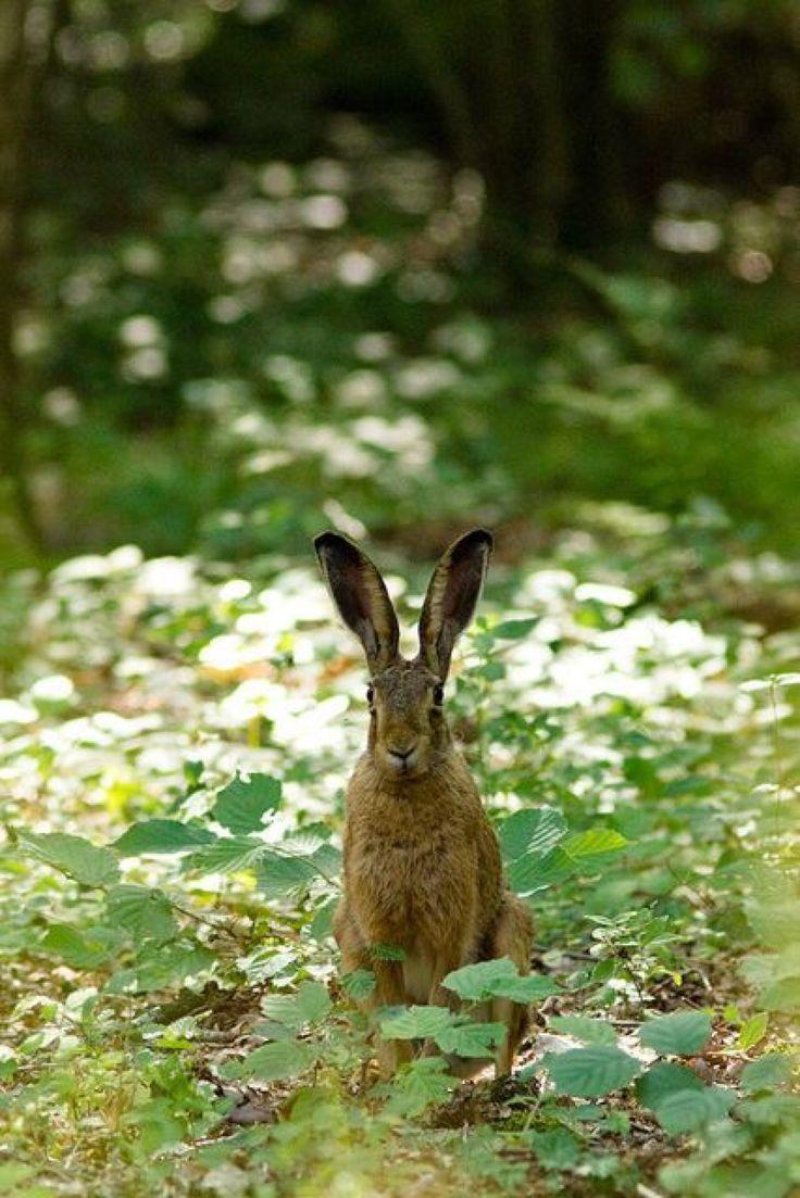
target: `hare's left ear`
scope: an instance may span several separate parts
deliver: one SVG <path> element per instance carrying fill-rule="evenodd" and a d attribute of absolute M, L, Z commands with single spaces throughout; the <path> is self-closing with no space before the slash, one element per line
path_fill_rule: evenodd
<path fill-rule="evenodd" d="M 344 622 L 358 637 L 361 642 L 371 674 L 379 673 L 395 662 L 398 656 L 399 630 L 398 621 L 384 582 L 378 570 L 364 552 L 344 535 L 329 530 L 316 537 L 314 543 L 322 571 L 338 610 Z"/>
<path fill-rule="evenodd" d="M 428 666 L 443 681 L 447 678 L 454 643 L 471 621 L 482 589 L 493 541 L 491 534 L 486 530 L 478 528 L 467 533 L 451 545 L 441 558 L 434 571 L 427 592 L 419 624 L 420 656 Z"/>

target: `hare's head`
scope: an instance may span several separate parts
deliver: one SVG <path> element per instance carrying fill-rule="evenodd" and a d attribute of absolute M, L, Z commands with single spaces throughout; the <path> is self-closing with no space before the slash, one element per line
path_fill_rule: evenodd
<path fill-rule="evenodd" d="M 450 734 L 443 714 L 444 688 L 455 641 L 471 620 L 481 591 L 492 544 L 491 534 L 477 528 L 461 537 L 442 555 L 430 581 L 419 624 L 419 655 L 410 661 L 399 655 L 399 624 L 382 576 L 367 556 L 350 540 L 337 532 L 326 532 L 315 538 L 315 548 L 332 597 L 345 624 L 359 637 L 371 676 L 367 692 L 371 715 L 369 748 L 379 769 L 397 779 L 421 777 L 450 749 Z"/>

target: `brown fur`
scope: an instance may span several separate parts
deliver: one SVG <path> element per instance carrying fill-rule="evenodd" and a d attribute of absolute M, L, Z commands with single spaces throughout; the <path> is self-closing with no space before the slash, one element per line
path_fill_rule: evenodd
<path fill-rule="evenodd" d="M 371 721 L 367 748 L 348 784 L 344 856 L 344 894 L 333 920 L 345 970 L 372 969 L 377 982 L 367 1008 L 408 1003 L 458 1006 L 455 996 L 440 984 L 448 973 L 468 963 L 508 956 L 523 974 L 529 973 L 533 924 L 526 906 L 504 886 L 499 846 L 465 762 L 455 748 L 440 702 L 455 639 L 470 621 L 479 596 L 491 546 L 490 534 L 474 529 L 449 548 L 434 571 L 420 622 L 420 656 L 410 662 L 397 655 L 397 620 L 378 570 L 356 546 L 338 533 L 324 533 L 315 541 L 322 568 L 342 618 L 361 639 L 371 671 Z M 507 1024 L 508 1034 L 496 1057 L 497 1074 L 509 1072 L 528 1019 L 526 1006 L 498 998 L 482 1006 L 480 1017 Z M 388 1074 L 414 1051 L 407 1041 L 378 1044 L 382 1073 Z M 451 1058 L 452 1071 L 466 1077 L 486 1062 Z M 381 944 L 403 949 L 403 961 L 380 959 L 371 950 Z"/>

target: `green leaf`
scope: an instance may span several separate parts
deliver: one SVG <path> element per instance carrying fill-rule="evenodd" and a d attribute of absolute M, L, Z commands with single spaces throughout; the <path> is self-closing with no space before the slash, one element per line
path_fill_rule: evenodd
<path fill-rule="evenodd" d="M 218 838 L 212 833 L 196 825 L 168 819 L 153 819 L 135 823 L 120 837 L 115 841 L 112 847 L 123 856 L 129 856 L 145 854 L 175 853 L 201 845 L 214 843 Z"/>
<path fill-rule="evenodd" d="M 177 937 L 180 931 L 168 898 L 161 890 L 133 885 L 120 885 L 113 888 L 107 896 L 107 908 L 109 921 L 126 929 L 135 940 L 150 939 L 162 944 Z"/>
<path fill-rule="evenodd" d="M 549 1018 L 549 1026 L 555 1030 L 583 1041 L 588 1044 L 616 1045 L 617 1039 L 617 1034 L 613 1026 L 605 1021 L 583 1016 L 558 1016 Z"/>
<path fill-rule="evenodd" d="M 213 843 L 199 849 L 184 861 L 183 868 L 185 873 L 196 871 L 203 874 L 216 873 L 238 872 L 242 870 L 255 868 L 267 851 L 267 846 L 254 838 L 244 837 L 218 838 Z"/>
<path fill-rule="evenodd" d="M 108 848 L 96 846 L 80 837 L 64 833 L 54 833 L 36 834 L 22 831 L 19 835 L 20 845 L 38 859 L 53 866 L 84 885 L 91 887 L 101 887 L 114 883 L 119 876 L 119 869 L 115 856 Z"/>
<path fill-rule="evenodd" d="M 703 1082 L 692 1070 L 685 1066 L 674 1062 L 659 1062 L 651 1067 L 636 1083 L 637 1096 L 641 1104 L 651 1109 L 655 1109 L 659 1103 L 671 1094 L 687 1090 L 698 1090 L 703 1088 Z"/>
<path fill-rule="evenodd" d="M 643 1023 L 639 1032 L 641 1043 L 662 1054 L 675 1055 L 690 1055 L 699 1052 L 709 1040 L 712 1028 L 711 1018 L 707 1013 L 699 1011 L 674 1012 Z"/>
<path fill-rule="evenodd" d="M 538 617 L 533 617 L 500 622 L 489 630 L 491 636 L 496 639 L 517 640 L 526 637 L 536 626 L 539 622 Z"/>
<path fill-rule="evenodd" d="M 790 976 L 778 980 L 764 990 L 761 995 L 761 1002 L 768 1011 L 794 1013 L 800 1010 L 800 977 Z"/>
<path fill-rule="evenodd" d="M 670 1135 L 679 1135 L 699 1130 L 707 1124 L 724 1118 L 735 1100 L 734 1091 L 720 1088 L 703 1087 L 702 1089 L 688 1089 L 670 1094 L 660 1101 L 655 1108 L 655 1115 L 663 1129 Z"/>
<path fill-rule="evenodd" d="M 317 1022 L 328 1014 L 332 1006 L 326 987 L 321 982 L 309 981 L 303 983 L 296 993 L 271 995 L 262 1000 L 261 1009 L 267 1018 L 298 1030 L 307 1024 Z"/>
<path fill-rule="evenodd" d="M 503 1023 L 475 1022 L 470 1021 L 446 1027 L 433 1037 L 438 1047 L 444 1052 L 470 1058 L 491 1058 L 496 1050 L 506 1037 L 507 1026 Z"/>
<path fill-rule="evenodd" d="M 298 1040 L 291 1040 L 266 1044 L 254 1050 L 241 1062 L 236 1064 L 233 1069 L 233 1076 L 245 1079 L 250 1078 L 267 1082 L 297 1077 L 314 1063 L 317 1053 L 315 1046 Z"/>
<path fill-rule="evenodd" d="M 82 933 L 69 924 L 54 924 L 49 927 L 42 940 L 42 947 L 47 951 L 58 955 L 72 967 L 78 969 L 93 969 L 109 960 L 120 943 L 120 936 L 110 928 L 102 927 L 91 927 Z"/>
<path fill-rule="evenodd" d="M 417 1058 L 399 1071 L 392 1084 L 387 1109 L 391 1115 L 411 1119 L 416 1118 L 431 1106 L 445 1102 L 459 1083 L 448 1071 L 447 1063 L 439 1056 Z"/>
<path fill-rule="evenodd" d="M 454 1022 L 456 1017 L 446 1008 L 435 1006 L 411 1006 L 399 1014 L 383 1019 L 380 1024 L 381 1033 L 388 1039 L 410 1039 L 436 1037 Z"/>
<path fill-rule="evenodd" d="M 756 1014 L 744 1022 L 740 1028 L 737 1040 L 737 1048 L 743 1052 L 747 1052 L 761 1041 L 767 1033 L 769 1022 L 769 1013 L 765 1011 Z"/>
<path fill-rule="evenodd" d="M 506 860 L 512 862 L 527 854 L 543 856 L 550 852 L 566 835 L 567 825 L 563 814 L 554 807 L 545 806 L 537 809 L 528 809 L 517 811 L 502 822 L 499 829 L 499 835 L 502 851 Z"/>
<path fill-rule="evenodd" d="M 371 970 L 359 969 L 354 971 L 341 975 L 340 980 L 343 989 L 350 999 L 357 1002 L 364 1000 L 370 996 L 376 987 L 376 976 Z"/>
<path fill-rule="evenodd" d="M 566 1128 L 555 1128 L 551 1130 L 529 1132 L 523 1137 L 534 1153 L 540 1165 L 547 1170 L 563 1170 L 572 1167 L 578 1160 L 580 1153 L 580 1142 L 576 1136 Z"/>
<path fill-rule="evenodd" d="M 566 854 L 562 846 L 558 846 L 544 857 L 533 854 L 526 854 L 511 863 L 508 872 L 509 885 L 520 896 L 526 897 L 546 888 L 556 882 L 564 880 L 576 871 L 576 862 Z"/>
<path fill-rule="evenodd" d="M 281 898 L 301 891 L 320 876 L 312 861 L 301 857 L 286 857 L 265 845 L 259 859 L 257 874 L 259 887 L 265 898 Z"/>
<path fill-rule="evenodd" d="M 568 838 L 562 845 L 563 850 L 573 861 L 581 862 L 594 857 L 616 853 L 627 847 L 629 841 L 620 833 L 614 829 L 601 827 L 593 827 Z"/>
<path fill-rule="evenodd" d="M 266 775 L 257 773 L 245 778 L 239 775 L 218 793 L 217 800 L 211 814 L 214 819 L 235 835 L 250 833 L 262 829 L 264 815 L 275 811 L 280 804 L 282 787 L 278 780 Z"/>
<path fill-rule="evenodd" d="M 517 968 L 508 957 L 505 957 L 468 965 L 449 973 L 443 980 L 443 985 L 464 1000 L 473 1001 L 480 1001 L 498 993 L 496 987 L 504 982 L 516 981 L 520 978 Z"/>
<path fill-rule="evenodd" d="M 773 1089 L 784 1084 L 790 1080 L 793 1072 L 793 1059 L 786 1054 L 770 1053 L 746 1065 L 741 1074 L 741 1085 L 743 1090 L 748 1093 L 754 1093 L 763 1090 Z"/>
<path fill-rule="evenodd" d="M 146 943 L 134 968 L 116 971 L 104 987 L 104 992 L 110 994 L 138 993 L 143 994 L 173 986 L 208 971 L 215 963 L 216 958 L 210 951 L 200 946 L 173 942 L 162 944 L 151 940 Z"/>
<path fill-rule="evenodd" d="M 636 1077 L 641 1070 L 640 1062 L 615 1047 L 598 1045 L 557 1054 L 548 1054 L 545 1059 L 548 1070 L 558 1093 L 587 1098 L 603 1096 L 626 1085 Z"/>
<path fill-rule="evenodd" d="M 547 976 L 532 974 L 512 978 L 502 979 L 497 982 L 492 991 L 493 997 L 508 998 L 520 1004 L 541 1000 L 559 992 L 559 986 Z"/>

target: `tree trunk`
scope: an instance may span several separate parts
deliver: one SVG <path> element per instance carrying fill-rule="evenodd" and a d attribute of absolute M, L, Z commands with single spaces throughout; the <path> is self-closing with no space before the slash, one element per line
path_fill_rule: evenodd
<path fill-rule="evenodd" d="M 617 157 L 610 80 L 610 62 L 622 0 L 463 0 L 458 10 L 423 6 L 419 0 L 391 0 L 394 17 L 399 21 L 439 110 L 452 157 L 457 164 L 477 167 L 484 179 L 487 197 L 487 234 L 490 242 L 523 241 L 529 248 L 589 251 L 604 244 L 618 221 L 616 199 Z"/>
<path fill-rule="evenodd" d="M 42 36 L 49 18 L 48 8 L 31 0 L 4 0 L 0 6 L 0 281 L 0 461 L 2 475 L 10 488 L 19 524 L 35 552 L 43 550 L 43 537 L 32 496 L 26 458 L 26 428 L 29 422 L 22 395 L 22 376 L 15 348 L 15 331 L 21 300 L 21 270 L 23 254 L 23 227 L 27 194 L 26 182 L 34 91 L 40 60 L 47 56 Z"/>

